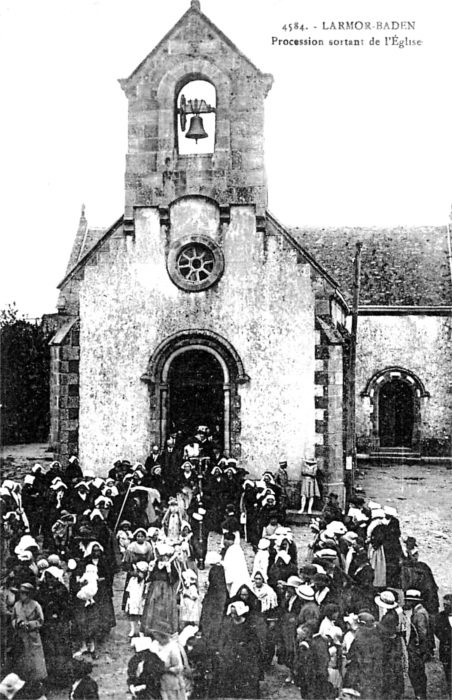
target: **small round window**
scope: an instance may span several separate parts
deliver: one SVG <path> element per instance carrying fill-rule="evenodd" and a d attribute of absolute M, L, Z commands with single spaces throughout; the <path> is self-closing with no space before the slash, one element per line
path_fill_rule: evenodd
<path fill-rule="evenodd" d="M 191 236 L 187 239 L 178 240 L 172 244 L 168 256 L 167 267 L 170 277 L 177 286 L 187 291 L 201 291 L 208 288 L 217 281 L 223 272 L 224 260 L 222 252 L 218 245 L 210 237 L 199 235 L 201 236 Z"/>

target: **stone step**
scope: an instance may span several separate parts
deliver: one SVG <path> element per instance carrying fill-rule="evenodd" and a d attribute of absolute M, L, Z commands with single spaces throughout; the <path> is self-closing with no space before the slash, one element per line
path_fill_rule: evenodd
<path fill-rule="evenodd" d="M 320 517 L 321 513 L 320 511 L 313 511 L 311 515 L 305 512 L 301 514 L 296 510 L 288 509 L 286 512 L 286 524 L 305 525 L 309 525 L 312 518 Z"/>

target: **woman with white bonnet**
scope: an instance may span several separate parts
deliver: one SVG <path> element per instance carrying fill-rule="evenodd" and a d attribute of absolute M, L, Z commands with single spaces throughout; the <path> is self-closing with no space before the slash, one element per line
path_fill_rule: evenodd
<path fill-rule="evenodd" d="M 225 607 L 228 596 L 228 592 L 225 578 L 225 574 L 220 553 L 213 551 L 207 552 L 206 565 L 210 566 L 208 577 L 208 587 L 202 603 L 200 626 L 203 636 L 210 650 L 217 649 L 220 639 L 220 634 L 222 627 Z"/>
<path fill-rule="evenodd" d="M 172 634 L 178 632 L 178 591 L 181 584 L 181 570 L 176 558 L 174 548 L 166 543 L 161 542 L 156 545 L 157 559 L 150 563 L 147 581 L 149 585 L 141 623 L 141 631 L 146 635 L 161 622 L 167 624 Z"/>
<path fill-rule="evenodd" d="M 250 608 L 242 602 L 238 601 L 229 605 L 227 609 L 227 620 L 224 627 L 220 650 L 220 671 L 217 697 L 254 698 L 260 698 L 259 685 L 259 677 L 260 671 L 258 662 L 259 654 L 259 642 L 255 632 L 249 623 L 247 617 Z"/>

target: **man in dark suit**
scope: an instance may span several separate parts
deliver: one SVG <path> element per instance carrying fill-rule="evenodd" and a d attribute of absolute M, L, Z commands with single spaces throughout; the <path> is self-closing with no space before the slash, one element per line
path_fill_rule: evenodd
<path fill-rule="evenodd" d="M 443 666 L 445 672 L 449 694 L 451 693 L 451 671 L 452 649 L 452 594 L 446 594 L 443 600 L 443 611 L 439 612 L 434 623 L 434 632 L 439 641 L 439 658 Z"/>
<path fill-rule="evenodd" d="M 426 663 L 432 656 L 434 649 L 434 644 L 433 631 L 431 627 L 429 615 L 423 604 L 423 599 L 420 591 L 412 589 L 407 591 L 405 595 L 405 601 L 412 610 L 409 631 L 409 637 L 407 646 L 408 656 L 408 675 L 416 697 L 422 700 L 426 700 L 427 694 L 427 678 L 425 668 Z"/>

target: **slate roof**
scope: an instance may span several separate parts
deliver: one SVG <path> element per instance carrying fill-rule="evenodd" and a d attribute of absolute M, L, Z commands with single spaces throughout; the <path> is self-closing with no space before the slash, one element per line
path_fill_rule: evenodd
<path fill-rule="evenodd" d="M 362 241 L 360 305 L 427 306 L 443 306 L 452 304 L 452 285 L 448 262 L 447 227 L 418 227 L 368 228 L 290 228 L 293 236 L 331 275 L 338 283 L 347 301 L 352 299 L 355 248 L 356 242 Z"/>

